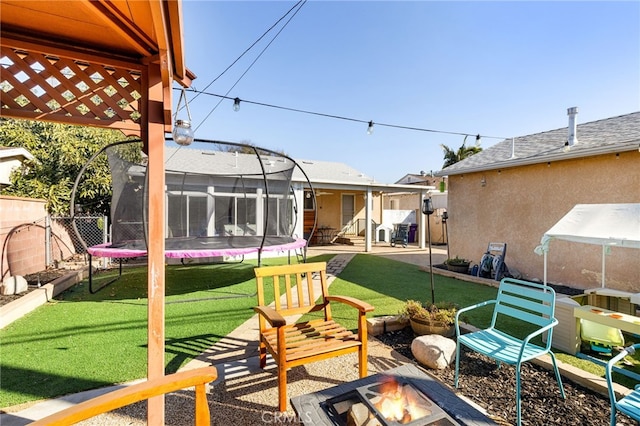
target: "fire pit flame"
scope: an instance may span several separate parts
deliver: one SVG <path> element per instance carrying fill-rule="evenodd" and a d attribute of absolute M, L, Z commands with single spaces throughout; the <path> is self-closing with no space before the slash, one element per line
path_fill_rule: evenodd
<path fill-rule="evenodd" d="M 387 420 L 397 422 L 401 424 L 406 424 L 431 414 L 432 412 L 428 407 L 423 397 L 410 384 L 402 384 L 391 378 L 387 378 L 380 386 L 380 393 L 371 399 L 371 402 L 381 415 Z"/>
<path fill-rule="evenodd" d="M 405 364 L 393 369 L 325 390 L 291 399 L 295 412 L 304 419 L 304 426 L 436 426 L 490 425 L 496 424 L 475 408 L 459 398 L 456 394 L 435 380 L 412 364 Z"/>

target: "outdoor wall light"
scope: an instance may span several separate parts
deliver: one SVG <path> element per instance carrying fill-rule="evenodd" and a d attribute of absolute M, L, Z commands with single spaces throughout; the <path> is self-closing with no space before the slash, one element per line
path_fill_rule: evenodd
<path fill-rule="evenodd" d="M 446 223 L 448 219 L 448 215 L 447 211 L 444 211 L 441 216 L 443 224 L 444 223 Z"/>
<path fill-rule="evenodd" d="M 241 101 L 237 96 L 234 100 L 233 109 L 236 113 L 237 112 L 240 110 L 240 101 Z"/>
<path fill-rule="evenodd" d="M 373 133 L 374 129 L 374 125 L 373 121 L 371 121 L 368 123 L 367 134 L 370 135 Z"/>
<path fill-rule="evenodd" d="M 174 127 L 172 132 L 174 141 L 181 146 L 188 146 L 194 141 L 194 133 L 191 127 L 191 116 L 184 88 L 183 87 L 176 107 L 176 112 L 174 115 Z M 177 119 L 178 112 L 181 108 L 181 104 L 184 99 L 184 105 L 187 112 L 188 120 Z"/>
<path fill-rule="evenodd" d="M 481 179 L 480 183 L 481 181 L 481 186 L 484 187 L 486 186 L 486 179 L 483 175 Z"/>
<path fill-rule="evenodd" d="M 430 215 L 434 213 L 434 209 L 433 204 L 431 198 L 426 198 L 423 200 L 422 213 L 426 215 Z"/>

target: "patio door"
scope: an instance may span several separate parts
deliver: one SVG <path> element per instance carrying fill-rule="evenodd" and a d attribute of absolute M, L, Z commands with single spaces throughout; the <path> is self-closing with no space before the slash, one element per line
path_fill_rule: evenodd
<path fill-rule="evenodd" d="M 342 229 L 351 225 L 355 216 L 355 194 L 342 194 L 341 213 L 341 225 Z"/>

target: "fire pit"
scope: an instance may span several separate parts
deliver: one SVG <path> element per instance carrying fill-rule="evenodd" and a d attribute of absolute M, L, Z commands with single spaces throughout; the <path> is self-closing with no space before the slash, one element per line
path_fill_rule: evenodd
<path fill-rule="evenodd" d="M 292 405 L 300 420 L 306 425 L 361 426 L 434 425 L 496 425 L 492 421 L 474 407 L 446 387 L 411 364 L 407 364 L 388 371 L 318 392 L 297 397 L 291 399 Z"/>

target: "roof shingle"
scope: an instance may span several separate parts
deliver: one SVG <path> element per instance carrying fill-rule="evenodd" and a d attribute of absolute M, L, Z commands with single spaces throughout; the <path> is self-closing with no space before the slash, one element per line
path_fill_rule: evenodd
<path fill-rule="evenodd" d="M 501 142 L 444 169 L 434 175 L 438 176 L 455 175 L 465 173 L 534 164 L 546 162 L 586 157 L 610 153 L 629 151 L 638 149 L 640 142 L 640 111 L 628 114 L 577 125 L 577 142 L 567 153 L 563 149 L 568 137 L 568 127 L 535 134 L 507 139 Z"/>

